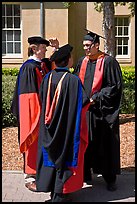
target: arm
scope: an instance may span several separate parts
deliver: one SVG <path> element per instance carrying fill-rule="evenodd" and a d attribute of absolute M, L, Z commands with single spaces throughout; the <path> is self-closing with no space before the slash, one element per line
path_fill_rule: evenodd
<path fill-rule="evenodd" d="M 52 55 L 57 49 L 58 51 L 59 46 L 59 42 L 57 38 L 50 38 L 49 40 L 51 48 L 52 46 L 53 48 Z M 56 68 L 56 66 L 54 62 L 51 63 L 51 68 L 52 70 Z"/>
<path fill-rule="evenodd" d="M 82 61 L 81 57 L 78 61 L 78 62 L 74 70 L 74 74 L 78 76 L 79 74 Z"/>
<path fill-rule="evenodd" d="M 92 94 L 92 98 L 95 103 L 95 108 L 99 107 L 98 108 L 101 112 L 103 117 L 107 119 L 110 123 L 114 121 L 117 116 L 119 111 L 122 93 L 122 76 L 119 64 L 118 63 L 115 59 L 109 56 L 105 60 L 104 66 L 104 70 L 102 86 L 101 90 L 93 95 Z"/>

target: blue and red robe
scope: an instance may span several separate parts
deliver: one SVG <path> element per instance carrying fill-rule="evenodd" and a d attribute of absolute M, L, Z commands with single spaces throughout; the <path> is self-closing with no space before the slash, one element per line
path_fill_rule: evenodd
<path fill-rule="evenodd" d="M 40 122 L 40 129 L 38 145 L 38 163 L 37 167 L 36 180 L 37 190 L 40 192 L 68 193 L 73 192 L 82 188 L 83 184 L 83 175 L 84 155 L 87 145 L 88 139 L 86 119 L 86 114 L 87 108 L 89 104 L 89 100 L 84 93 L 80 79 L 76 76 L 72 75 L 66 68 L 57 68 L 45 76 L 42 82 L 40 89 L 40 96 L 42 107 Z"/>
<path fill-rule="evenodd" d="M 38 137 L 39 125 L 39 121 L 41 108 L 39 98 L 39 88 L 44 75 L 45 74 L 41 68 L 41 63 L 32 59 L 28 59 L 28 60 L 24 62 L 19 71 L 19 73 L 17 78 L 16 85 L 14 93 L 14 97 L 13 97 L 11 109 L 13 113 L 17 118 L 18 124 L 18 138 L 19 142 L 20 152 L 23 153 L 24 159 L 24 173 L 29 174 L 35 174 L 36 172 L 37 149 Z"/>

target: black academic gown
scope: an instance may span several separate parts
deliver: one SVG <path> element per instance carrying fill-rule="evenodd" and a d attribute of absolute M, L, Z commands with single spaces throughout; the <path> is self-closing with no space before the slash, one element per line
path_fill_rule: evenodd
<path fill-rule="evenodd" d="M 42 80 L 44 76 L 45 72 L 41 67 L 41 63 L 33 59 L 29 59 L 23 63 L 19 71 L 14 92 L 13 101 L 12 99 L 11 109 L 12 113 L 16 116 L 18 123 L 18 138 L 19 142 L 20 152 L 23 153 L 24 159 L 24 172 L 28 174 L 35 174 L 36 172 L 36 162 L 37 152 L 38 134 L 39 128 L 40 108 L 41 110 L 39 99 L 39 88 Z M 50 69 L 49 65 L 48 63 L 48 66 Z"/>
<path fill-rule="evenodd" d="M 92 95 L 91 91 L 92 87 L 95 69 L 96 61 L 90 61 L 88 62 L 84 80 L 84 84 L 85 90 L 88 96 L 93 98 L 95 104 L 90 106 L 89 110 L 87 113 L 88 126 L 89 136 L 89 143 L 86 154 L 85 160 L 85 164 L 86 168 L 92 168 L 94 173 L 104 174 L 106 175 L 111 174 L 115 175 L 116 174 L 120 174 L 120 143 L 119 120 L 119 113 L 122 91 L 122 76 L 119 64 L 115 59 L 107 55 L 106 57 L 105 55 L 103 76 L 101 89 L 97 92 Z M 82 57 L 79 61 L 76 68 L 75 73 L 78 74 L 81 66 L 82 61 L 84 57 Z"/>
<path fill-rule="evenodd" d="M 89 100 L 86 95 L 84 96 L 82 90 L 82 86 L 81 82 L 78 77 L 73 75 L 65 68 L 56 68 L 44 77 L 40 89 L 40 97 L 42 105 L 42 110 L 40 122 L 40 129 L 38 145 L 38 153 L 36 181 L 37 191 L 61 193 L 69 193 L 80 189 L 83 185 L 83 166 L 84 153 L 87 146 L 87 142 L 86 138 L 87 134 L 83 134 L 83 138 L 80 136 L 80 131 L 82 104 L 86 104 Z M 59 82 L 64 73 L 67 73 L 62 82 L 61 89 L 56 92 L 58 87 Z M 51 118 L 46 116 L 46 111 L 48 107 L 51 112 Z M 50 82 L 50 77 L 52 73 L 51 86 L 49 86 Z M 56 93 L 59 97 L 55 99 Z M 51 111 L 53 107 L 53 112 Z M 54 106 L 56 103 L 56 107 Z M 55 103 L 54 105 L 53 100 Z"/>

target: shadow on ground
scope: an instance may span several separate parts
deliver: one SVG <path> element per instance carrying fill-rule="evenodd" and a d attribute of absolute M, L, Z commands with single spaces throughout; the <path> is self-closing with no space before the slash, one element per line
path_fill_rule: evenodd
<path fill-rule="evenodd" d="M 120 202 L 135 202 L 135 172 L 133 171 L 134 172 L 126 173 L 124 171 L 124 174 L 118 175 L 117 180 L 117 185 L 118 187 L 116 191 L 112 192 L 111 192 L 106 189 L 106 185 L 101 175 L 94 175 L 93 178 L 93 184 L 91 185 L 85 185 L 85 187 L 80 190 L 69 195 L 70 198 L 72 202 Z"/>
<path fill-rule="evenodd" d="M 122 114 L 124 115 L 121 114 L 119 118 L 120 124 L 123 124 L 129 122 L 135 122 L 135 114 Z"/>

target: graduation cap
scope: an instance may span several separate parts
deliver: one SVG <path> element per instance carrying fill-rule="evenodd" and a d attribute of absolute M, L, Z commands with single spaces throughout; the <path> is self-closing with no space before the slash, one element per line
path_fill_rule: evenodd
<path fill-rule="evenodd" d="M 55 51 L 51 57 L 50 58 L 51 61 L 60 61 L 69 56 L 71 52 L 73 49 L 73 47 L 71 45 L 67 44 L 61 47 L 56 51 Z"/>
<path fill-rule="evenodd" d="M 28 38 L 28 42 L 31 46 L 31 44 L 44 44 L 48 46 L 49 46 L 49 41 L 39 36 L 32 36 L 34 37 L 30 37 Z"/>
<path fill-rule="evenodd" d="M 99 42 L 99 38 L 102 37 L 100 38 L 106 39 L 104 37 L 97 34 L 93 32 L 86 29 L 85 29 L 87 32 L 87 34 L 85 35 L 83 40 L 88 40 L 94 42 L 92 43 Z"/>

